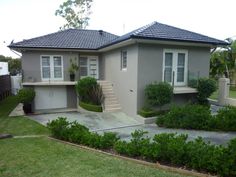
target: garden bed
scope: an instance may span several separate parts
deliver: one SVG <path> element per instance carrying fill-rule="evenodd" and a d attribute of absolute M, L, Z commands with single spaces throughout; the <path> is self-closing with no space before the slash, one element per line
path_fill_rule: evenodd
<path fill-rule="evenodd" d="M 79 106 L 86 110 L 94 112 L 102 112 L 103 111 L 102 106 L 96 105 L 85 103 L 80 101 Z"/>
<path fill-rule="evenodd" d="M 164 133 L 156 135 L 151 139 L 146 136 L 147 132 L 140 130 L 135 130 L 131 135 L 132 137 L 130 141 L 122 141 L 115 133 L 109 132 L 105 132 L 102 136 L 94 132 L 90 132 L 88 128 L 75 122 L 69 122 L 64 118 L 59 118 L 47 124 L 52 133 L 53 137 L 73 143 L 101 150 L 110 152 L 131 158 L 144 160 L 150 162 L 166 164 L 179 167 L 196 170 L 200 172 L 205 172 L 219 175 L 225 177 L 231 176 L 232 177 L 236 175 L 236 139 L 232 139 L 227 146 L 220 146 L 204 142 L 201 137 L 191 141 L 187 140 L 188 136 L 183 134 L 179 135 L 171 133 Z"/>

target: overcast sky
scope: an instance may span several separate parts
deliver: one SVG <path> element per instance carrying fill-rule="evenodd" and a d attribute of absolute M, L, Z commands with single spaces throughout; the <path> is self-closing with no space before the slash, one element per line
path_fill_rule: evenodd
<path fill-rule="evenodd" d="M 224 39 L 229 37 L 236 36 L 236 1 L 234 0 L 150 0 L 94 0 L 91 8 L 92 12 L 89 23 L 88 29 L 101 29 L 115 34 L 120 35 L 155 21 L 178 27 L 196 32 L 220 39 Z M 1 25 L 0 30 L 0 55 L 18 57 L 6 47 L 13 39 L 15 42 L 58 31 L 64 22 L 62 18 L 54 15 L 55 11 L 64 0 L 0 0 L 0 21 Z"/>

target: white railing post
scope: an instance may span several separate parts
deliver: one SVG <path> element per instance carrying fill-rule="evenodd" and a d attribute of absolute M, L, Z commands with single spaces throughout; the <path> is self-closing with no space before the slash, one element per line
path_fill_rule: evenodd
<path fill-rule="evenodd" d="M 220 78 L 219 81 L 219 87 L 218 100 L 218 104 L 224 106 L 222 105 L 226 105 L 227 103 L 226 99 L 229 97 L 229 88 L 230 80 L 227 78 Z"/>

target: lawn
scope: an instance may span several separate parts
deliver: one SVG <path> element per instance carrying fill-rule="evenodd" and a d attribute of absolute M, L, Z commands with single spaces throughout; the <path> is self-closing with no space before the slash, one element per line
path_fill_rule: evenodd
<path fill-rule="evenodd" d="M 236 100 L 236 90 L 230 90 L 229 93 L 229 97 L 231 98 L 235 98 Z M 212 99 L 213 99 L 217 100 L 218 96 L 218 90 L 214 92 L 210 97 Z"/>
<path fill-rule="evenodd" d="M 19 176 L 26 177 L 31 176 L 44 177 L 42 176 L 59 177 L 63 176 L 68 177 L 73 177 L 77 176 L 84 177 L 109 177 L 116 176 L 123 177 L 121 176 L 138 177 L 148 176 L 165 177 L 181 177 L 181 175 L 163 171 L 158 169 L 123 160 L 99 153 L 93 152 L 50 140 L 45 137 L 43 138 L 8 139 L 2 140 L 1 139 L 0 144 L 1 149 L 0 154 L 0 176 L 12 176 L 10 177 Z"/>
<path fill-rule="evenodd" d="M 36 135 L 49 134 L 49 132 L 47 128 L 32 120 L 28 119 L 28 118 L 23 116 L 13 117 L 8 117 L 9 113 L 15 108 L 18 103 L 16 97 L 12 96 L 4 100 L 5 101 L 0 102 L 0 133 L 8 133 L 14 135 Z"/>
<path fill-rule="evenodd" d="M 22 138 L 4 139 L 0 140 L 0 177 L 29 177 L 33 176 L 40 177 L 48 177 L 46 176 L 55 177 L 72 177 L 76 176 L 85 177 L 113 177 L 118 176 L 120 177 L 124 176 L 135 177 L 151 176 L 162 177 L 180 177 L 184 175 L 168 172 L 136 163 L 124 160 L 99 153 L 86 150 L 76 147 L 51 140 L 46 137 L 42 137 L 40 138 Z M 48 129 L 45 127 L 23 116 L 17 117 L 8 117 L 8 115 L 17 104 L 16 97 L 10 97 L 0 103 L 0 133 L 10 133 L 14 135 L 26 135 L 49 134 Z"/>

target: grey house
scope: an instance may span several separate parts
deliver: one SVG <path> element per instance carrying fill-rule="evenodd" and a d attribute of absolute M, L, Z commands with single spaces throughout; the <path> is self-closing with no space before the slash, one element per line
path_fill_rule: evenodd
<path fill-rule="evenodd" d="M 105 96 L 105 111 L 114 111 L 120 109 L 130 115 L 136 115 L 138 110 L 145 104 L 144 91 L 146 85 L 152 82 L 166 81 L 170 83 L 174 86 L 174 102 L 183 102 L 188 101 L 197 90 L 188 87 L 188 80 L 192 78 L 203 77 L 208 77 L 209 71 L 210 49 L 219 46 L 229 44 L 223 41 L 185 30 L 159 23 L 154 22 L 146 26 L 140 28 L 122 36 L 117 36 L 101 30 L 92 30 L 70 29 L 15 43 L 9 45 L 10 48 L 22 53 L 23 85 L 29 87 L 33 87 L 36 92 L 36 96 L 34 104 L 35 110 L 71 108 L 77 108 L 77 98 L 74 88 L 75 82 L 70 82 L 68 70 L 71 58 L 76 59 L 79 66 L 79 72 L 77 76 L 84 77 L 89 76 L 94 77 L 99 80 L 103 88 Z"/>

